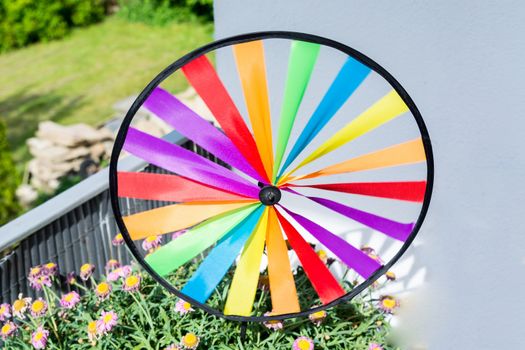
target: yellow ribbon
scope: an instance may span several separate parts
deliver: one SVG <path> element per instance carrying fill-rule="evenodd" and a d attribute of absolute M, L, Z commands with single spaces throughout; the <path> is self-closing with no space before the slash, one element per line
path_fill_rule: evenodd
<path fill-rule="evenodd" d="M 284 183 L 288 177 L 297 170 L 307 164 L 319 158 L 349 142 L 371 131 L 389 121 L 408 111 L 408 107 L 394 89 L 392 90 L 340 130 L 314 151 L 295 168 L 286 174 L 279 183 Z"/>
<path fill-rule="evenodd" d="M 224 314 L 231 315 L 249 316 L 251 313 L 256 293 L 259 277 L 260 265 L 265 243 L 268 220 L 268 206 L 264 211 L 254 231 L 245 245 L 235 272 L 229 291 L 224 310 Z"/>

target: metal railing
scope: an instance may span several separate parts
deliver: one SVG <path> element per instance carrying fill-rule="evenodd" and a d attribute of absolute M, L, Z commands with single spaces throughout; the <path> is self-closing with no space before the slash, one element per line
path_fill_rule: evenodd
<path fill-rule="evenodd" d="M 27 277 L 30 267 L 49 262 L 58 263 L 60 278 L 63 282 L 61 286 L 65 291 L 70 288 L 65 282 L 67 272 L 74 271 L 78 273 L 81 265 L 88 262 L 96 265 L 95 278 L 100 276 L 107 261 L 112 258 L 117 259 L 122 263 L 128 263 L 132 258 L 126 249 L 119 249 L 111 244 L 111 240 L 118 233 L 111 208 L 108 181 L 110 171 L 106 168 L 0 228 L 0 265 L 0 302 L 13 302 L 20 292 L 33 297 L 38 294 L 29 287 Z M 119 161 L 119 171 L 140 171 L 162 173 L 168 173 L 164 170 L 150 165 L 139 159 L 129 156 Z M 129 199 L 121 199 L 121 207 L 124 215 L 164 205 L 163 202 L 144 201 Z M 176 133 L 171 133 L 163 138 L 168 141 L 179 144 L 186 148 L 217 162 L 212 155 Z"/>

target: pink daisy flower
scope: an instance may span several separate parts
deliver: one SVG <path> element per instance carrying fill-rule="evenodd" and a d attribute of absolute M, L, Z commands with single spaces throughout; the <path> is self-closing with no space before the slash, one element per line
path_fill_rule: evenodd
<path fill-rule="evenodd" d="M 31 303 L 32 299 L 30 298 L 23 298 L 22 294 L 19 294 L 18 299 L 14 301 L 11 309 L 12 309 L 13 316 L 17 317 L 21 319 L 25 319 L 25 315 L 24 315 L 28 308 Z"/>
<path fill-rule="evenodd" d="M 120 267 L 120 263 L 115 259 L 112 259 L 108 260 L 105 267 L 107 273 L 108 272 L 109 272 L 119 267 Z"/>
<path fill-rule="evenodd" d="M 76 291 L 72 291 L 62 296 L 60 300 L 60 304 L 63 308 L 70 309 L 74 308 L 80 301 L 80 296 Z"/>
<path fill-rule="evenodd" d="M 30 283 L 31 288 L 35 289 L 36 291 L 40 291 L 42 290 L 44 286 L 51 287 L 52 283 L 52 282 L 49 276 L 42 274 L 41 274 L 34 277 L 28 277 L 28 279 Z"/>
<path fill-rule="evenodd" d="M 194 309 L 192 308 L 190 303 L 182 299 L 179 299 L 176 304 L 174 310 L 181 315 L 184 315 L 192 311 L 194 311 Z"/>
<path fill-rule="evenodd" d="M 381 258 L 377 255 L 376 251 L 372 248 L 367 246 L 363 246 L 361 249 L 361 251 L 380 264 L 383 264 L 383 262 Z"/>
<path fill-rule="evenodd" d="M 42 275 L 43 271 L 43 267 L 40 265 L 36 265 L 38 266 L 31 267 L 28 274 L 28 278 L 35 278 L 41 275 Z"/>
<path fill-rule="evenodd" d="M 258 288 L 263 291 L 269 290 L 269 276 L 267 275 L 260 275 L 258 282 Z"/>
<path fill-rule="evenodd" d="M 165 348 L 164 350 L 182 350 L 182 347 L 179 345 L 175 343 L 174 343 L 170 345 Z"/>
<path fill-rule="evenodd" d="M 186 233 L 189 230 L 184 229 L 184 230 L 177 231 L 173 233 L 171 237 L 172 239 L 173 240 L 174 240 L 179 237 Z"/>
<path fill-rule="evenodd" d="M 45 314 L 47 310 L 47 303 L 41 298 L 36 299 L 31 305 L 31 315 L 34 317 L 39 317 Z"/>
<path fill-rule="evenodd" d="M 120 278 L 125 278 L 131 275 L 132 271 L 132 270 L 131 266 L 127 265 L 123 265 L 125 266 L 119 267 L 110 272 L 107 277 L 108 282 L 114 282 L 118 280 Z"/>
<path fill-rule="evenodd" d="M 102 300 L 104 300 L 108 297 L 112 290 L 112 286 L 109 283 L 105 282 L 101 282 L 96 286 L 95 291 L 96 295 Z"/>
<path fill-rule="evenodd" d="M 328 256 L 325 250 L 324 250 L 321 249 L 317 251 L 317 254 L 320 259 L 321 260 L 326 264 L 328 260 Z"/>
<path fill-rule="evenodd" d="M 399 307 L 399 301 L 395 298 L 392 296 L 386 295 L 380 297 L 379 303 L 378 307 L 385 312 L 388 313 L 392 314 L 393 313 L 395 309 Z"/>
<path fill-rule="evenodd" d="M 39 326 L 36 330 L 36 331 L 32 333 L 31 340 L 32 346 L 36 349 L 43 349 L 45 348 L 47 344 L 47 340 L 49 335 L 49 331 L 45 330 L 42 326 Z"/>
<path fill-rule="evenodd" d="M 13 322 L 9 321 L 8 320 L 0 329 L 0 336 L 4 341 L 9 337 L 16 331 L 17 327 Z"/>
<path fill-rule="evenodd" d="M 385 274 L 385 275 L 387 279 L 387 280 L 392 281 L 396 280 L 396 276 L 394 272 L 390 271 L 387 271 Z"/>
<path fill-rule="evenodd" d="M 284 325 L 282 320 L 267 320 L 269 321 L 264 321 L 263 324 L 266 328 L 274 330 L 279 330 L 283 329 Z M 267 312 L 263 315 L 265 316 L 269 316 L 272 314 L 269 312 Z"/>
<path fill-rule="evenodd" d="M 317 326 L 318 326 L 324 321 L 327 316 L 327 312 L 325 310 L 321 310 L 313 313 L 309 315 L 309 320 Z"/>
<path fill-rule="evenodd" d="M 117 324 L 118 318 L 117 314 L 113 311 L 105 312 L 107 311 L 103 311 L 102 310 L 100 319 L 97 322 L 97 327 L 98 333 L 103 334 L 105 334 L 111 331 Z"/>
<path fill-rule="evenodd" d="M 135 291 L 139 290 L 140 286 L 141 279 L 139 275 L 129 275 L 131 276 L 126 277 L 123 283 L 122 289 L 127 292 L 135 292 Z"/>
<path fill-rule="evenodd" d="M 370 343 L 368 349 L 369 350 L 383 350 L 383 346 L 382 348 L 379 344 L 375 343 Z"/>
<path fill-rule="evenodd" d="M 91 342 L 95 341 L 98 337 L 99 336 L 98 329 L 98 322 L 96 321 L 90 321 L 87 326 L 86 329 L 88 336 L 89 341 Z"/>
<path fill-rule="evenodd" d="M 146 251 L 150 252 L 155 249 L 159 247 L 162 241 L 162 236 L 158 235 L 152 235 L 143 240 L 142 244 L 142 248 Z"/>
<path fill-rule="evenodd" d="M 121 245 L 125 242 L 124 241 L 123 237 L 121 233 L 116 234 L 112 240 L 112 244 L 115 246 Z"/>
<path fill-rule="evenodd" d="M 95 269 L 95 267 L 93 264 L 85 263 L 87 264 L 83 264 L 80 269 L 80 278 L 85 281 L 87 281 L 92 275 Z"/>
<path fill-rule="evenodd" d="M 199 346 L 200 338 L 195 334 L 190 332 L 183 336 L 182 341 L 181 339 L 181 344 L 184 349 L 195 349 Z"/>
<path fill-rule="evenodd" d="M 58 270 L 58 266 L 56 263 L 50 262 L 48 263 L 43 265 L 43 269 L 45 274 L 49 276 L 54 276 L 57 274 Z"/>
<path fill-rule="evenodd" d="M 2 303 L 4 304 L 0 304 L 0 321 L 4 321 L 11 317 L 11 305 L 7 303 Z"/>
<path fill-rule="evenodd" d="M 76 273 L 74 271 L 67 273 L 66 281 L 69 285 L 73 285 L 77 282 L 76 279 Z"/>
<path fill-rule="evenodd" d="M 300 337 L 299 337 L 294 341 L 292 349 L 295 350 L 313 350 L 314 348 L 314 341 L 308 337 L 302 336 Z"/>

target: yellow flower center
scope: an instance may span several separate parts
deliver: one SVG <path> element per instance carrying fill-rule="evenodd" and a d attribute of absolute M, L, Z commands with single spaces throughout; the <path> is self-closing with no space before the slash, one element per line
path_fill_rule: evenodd
<path fill-rule="evenodd" d="M 0 314 L 1 314 L 5 313 L 6 309 L 6 307 L 4 306 L 0 306 Z"/>
<path fill-rule="evenodd" d="M 39 332 L 41 331 L 37 332 L 35 336 L 34 337 L 36 341 L 37 341 L 41 340 L 44 336 L 43 332 Z"/>
<path fill-rule="evenodd" d="M 386 275 L 388 278 L 395 279 L 396 276 L 393 272 L 389 271 L 385 273 L 387 274 Z"/>
<path fill-rule="evenodd" d="M 118 263 L 118 261 L 114 259 L 110 259 L 108 262 L 109 265 L 114 265 Z"/>
<path fill-rule="evenodd" d="M 317 254 L 319 257 L 319 258 L 323 259 L 321 258 L 326 258 L 327 255 L 325 251 L 323 250 L 319 250 L 317 253 Z"/>
<path fill-rule="evenodd" d="M 1 333 L 4 334 L 8 334 L 11 330 L 11 325 L 8 323 L 6 323 L 1 329 Z"/>
<path fill-rule="evenodd" d="M 312 344 L 308 341 L 304 339 L 300 339 L 302 340 L 299 340 L 298 344 L 297 344 L 299 349 L 304 350 L 309 350 L 311 345 Z"/>
<path fill-rule="evenodd" d="M 317 319 L 321 319 L 325 317 L 326 315 L 326 311 L 322 310 L 320 311 L 318 311 L 312 314 L 312 318 Z"/>
<path fill-rule="evenodd" d="M 107 283 L 103 282 L 97 286 L 97 292 L 100 294 L 104 294 L 108 292 L 109 290 L 109 285 Z"/>
<path fill-rule="evenodd" d="M 39 273 L 41 269 L 38 267 L 35 267 L 31 268 L 30 274 L 33 275 L 35 275 Z"/>
<path fill-rule="evenodd" d="M 49 263 L 45 265 L 47 268 L 51 269 L 55 267 L 57 265 L 54 263 Z"/>
<path fill-rule="evenodd" d="M 17 299 L 13 304 L 13 310 L 17 312 L 21 311 L 25 306 L 25 301 L 22 299 Z"/>
<path fill-rule="evenodd" d="M 45 305 L 43 301 L 37 300 L 32 305 L 32 311 L 37 313 L 41 311 L 44 307 Z"/>
<path fill-rule="evenodd" d="M 122 234 L 120 233 L 116 235 L 115 238 L 117 240 L 122 240 L 123 238 Z"/>
<path fill-rule="evenodd" d="M 97 329 L 97 322 L 95 321 L 90 321 L 88 324 L 87 329 L 88 327 L 88 332 L 91 333 L 96 333 Z"/>
<path fill-rule="evenodd" d="M 183 342 L 185 346 L 191 347 L 196 345 L 198 341 L 198 339 L 196 335 L 192 333 L 187 333 L 183 338 Z"/>
<path fill-rule="evenodd" d="M 139 280 L 137 276 L 136 276 L 133 275 L 126 278 L 125 283 L 127 287 L 132 287 L 136 286 L 139 282 Z"/>
<path fill-rule="evenodd" d="M 106 324 L 110 322 L 113 318 L 113 315 L 111 314 L 106 314 L 103 319 L 104 323 L 106 323 Z"/>
<path fill-rule="evenodd" d="M 394 299 L 390 298 L 386 298 L 384 299 L 383 299 L 382 303 L 385 308 L 392 309 L 396 306 L 396 301 Z"/>
<path fill-rule="evenodd" d="M 146 239 L 147 242 L 150 243 L 154 242 L 157 238 L 158 237 L 154 235 L 152 236 L 148 236 Z"/>
<path fill-rule="evenodd" d="M 74 296 L 72 293 L 67 293 L 69 294 L 66 294 L 65 298 L 64 296 L 65 301 L 70 302 L 73 300 Z"/>
<path fill-rule="evenodd" d="M 89 264 L 85 264 L 81 266 L 80 271 L 84 273 L 89 272 L 91 268 L 91 265 Z"/>
<path fill-rule="evenodd" d="M 184 302 L 183 305 L 184 310 L 189 310 L 191 308 L 191 304 L 188 302 Z"/>

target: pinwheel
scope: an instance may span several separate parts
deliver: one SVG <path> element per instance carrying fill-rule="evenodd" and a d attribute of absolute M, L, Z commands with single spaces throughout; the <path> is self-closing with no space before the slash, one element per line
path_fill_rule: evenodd
<path fill-rule="evenodd" d="M 352 298 L 386 272 L 408 248 L 423 223 L 432 193 L 433 167 L 430 139 L 421 115 L 405 90 L 385 69 L 359 52 L 335 41 L 307 34 L 286 32 L 263 32 L 243 35 L 217 41 L 187 54 L 160 73 L 141 93 L 126 115 L 116 139 L 110 166 L 110 185 L 112 204 L 117 223 L 131 251 L 147 271 L 166 288 L 193 305 L 229 319 L 259 321 L 305 315 Z M 132 119 L 141 106 L 220 161 L 215 162 L 180 146 L 131 126 Z M 173 74 L 183 76 L 200 97 L 215 120 L 211 122 L 159 85 Z M 371 236 L 391 241 L 396 250 L 386 263 L 357 246 L 354 235 L 364 230 Z M 314 291 L 319 304 L 305 307 L 297 291 L 294 272 L 296 262 L 303 269 Z M 123 151 L 161 169 L 163 173 L 118 171 L 118 162 Z M 315 251 L 321 247 L 333 258 L 353 272 L 360 283 L 356 285 L 345 283 Z M 261 273 L 268 277 L 272 310 L 254 310 L 253 306 Z M 152 209 L 124 215 L 120 201 L 124 198 L 160 204 Z M 164 236 L 163 245 L 143 254 L 138 247 L 139 242 L 152 236 Z M 171 277 L 181 267 L 186 269 L 197 266 L 190 279 L 180 284 Z M 209 301 L 214 292 L 226 296 L 221 309 L 210 306 Z M 287 70 L 283 74 L 269 73 L 276 62 Z M 216 59 L 229 69 L 218 73 L 212 62 Z"/>

